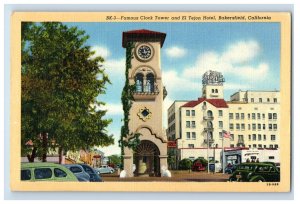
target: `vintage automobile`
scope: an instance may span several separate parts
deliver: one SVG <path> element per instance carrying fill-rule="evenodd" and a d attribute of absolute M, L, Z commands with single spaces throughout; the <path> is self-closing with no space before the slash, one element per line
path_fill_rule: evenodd
<path fill-rule="evenodd" d="M 83 167 L 81 165 L 77 164 L 65 164 L 64 166 L 66 167 L 77 177 L 78 181 L 83 182 L 88 182 L 90 181 L 90 177 L 88 173 L 86 172 L 85 171 Z"/>
<path fill-rule="evenodd" d="M 192 167 L 192 171 L 205 171 L 206 169 L 206 168 L 203 164 L 199 162 L 195 162 Z"/>
<path fill-rule="evenodd" d="M 250 182 L 279 182 L 280 180 L 280 173 L 278 169 L 274 164 L 268 163 L 243 163 L 239 165 L 238 165 L 236 170 L 229 179 L 229 181 Z"/>
<path fill-rule="evenodd" d="M 95 169 L 98 174 L 108 174 L 106 173 L 111 174 L 115 172 L 115 170 L 113 168 L 107 165 L 101 165 L 100 168 L 97 168 Z"/>
<path fill-rule="evenodd" d="M 68 181 L 78 182 L 78 180 L 76 177 L 70 170 L 63 166 L 58 164 L 45 162 L 43 163 L 35 162 L 37 163 L 22 163 L 21 166 L 21 181 L 53 181 L 57 182 Z"/>
<path fill-rule="evenodd" d="M 102 178 L 101 178 L 100 174 L 97 173 L 93 168 L 86 164 L 78 164 L 83 168 L 85 172 L 89 174 L 90 178 L 90 180 L 89 178 L 90 182 L 102 182 Z"/>

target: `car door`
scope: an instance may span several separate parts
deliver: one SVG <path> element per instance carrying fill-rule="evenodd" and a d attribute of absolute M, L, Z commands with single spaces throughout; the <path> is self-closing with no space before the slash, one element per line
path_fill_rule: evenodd
<path fill-rule="evenodd" d="M 49 167 L 42 167 L 40 168 L 34 168 L 33 173 L 34 173 L 34 177 L 35 181 L 52 181 L 53 179 L 53 173 L 51 168 Z"/>

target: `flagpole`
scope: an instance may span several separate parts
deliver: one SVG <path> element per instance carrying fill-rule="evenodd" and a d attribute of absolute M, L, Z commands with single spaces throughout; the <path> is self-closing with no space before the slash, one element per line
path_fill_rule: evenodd
<path fill-rule="evenodd" d="M 225 164 L 224 166 L 225 162 L 224 147 L 224 134 L 226 133 L 223 133 L 222 138 L 222 170 L 224 175 L 225 173 Z"/>

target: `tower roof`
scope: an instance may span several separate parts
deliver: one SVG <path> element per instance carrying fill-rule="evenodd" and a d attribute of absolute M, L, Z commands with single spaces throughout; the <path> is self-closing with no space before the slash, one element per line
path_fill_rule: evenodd
<path fill-rule="evenodd" d="M 122 37 L 122 47 L 126 47 L 127 42 L 135 41 L 156 42 L 160 42 L 161 48 L 163 45 L 165 40 L 166 34 L 167 33 L 162 33 L 160 32 L 143 29 L 139 29 L 141 30 L 134 30 L 123 32 Z"/>
<path fill-rule="evenodd" d="M 194 107 L 201 103 L 205 101 L 209 102 L 210 104 L 218 108 L 228 108 L 228 106 L 225 100 L 223 99 L 212 99 L 202 98 L 198 98 L 198 100 L 194 101 L 190 101 L 180 107 Z"/>

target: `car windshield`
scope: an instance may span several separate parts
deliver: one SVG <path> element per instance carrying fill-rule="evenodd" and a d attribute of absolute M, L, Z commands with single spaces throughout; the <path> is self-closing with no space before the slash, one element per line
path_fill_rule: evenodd
<path fill-rule="evenodd" d="M 253 165 L 240 165 L 239 167 L 238 165 L 238 170 L 254 170 L 255 168 L 255 166 Z"/>

